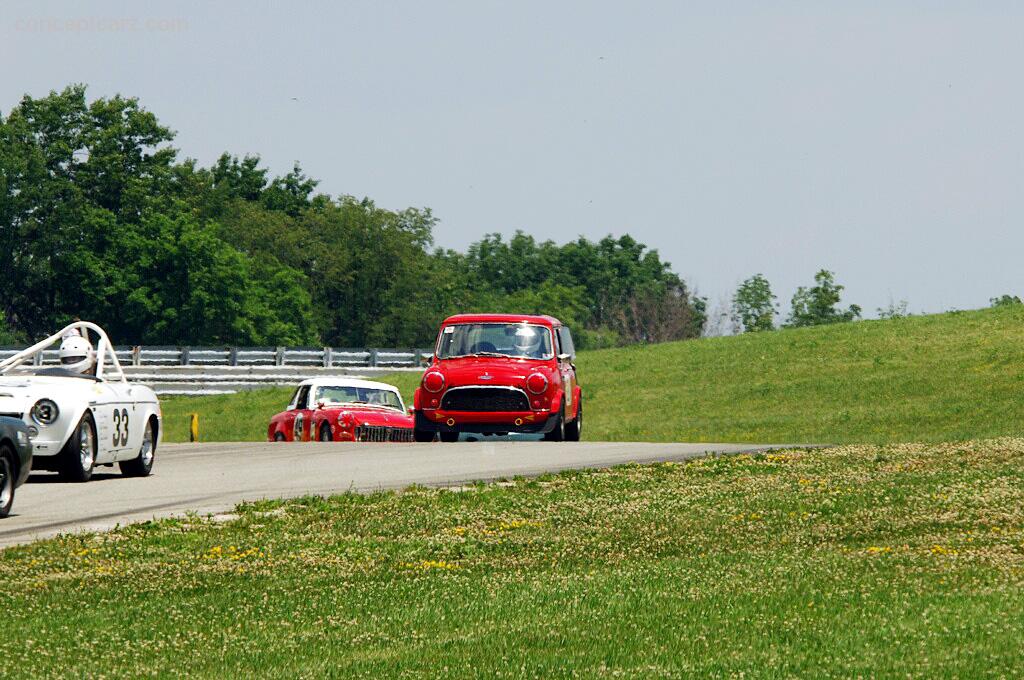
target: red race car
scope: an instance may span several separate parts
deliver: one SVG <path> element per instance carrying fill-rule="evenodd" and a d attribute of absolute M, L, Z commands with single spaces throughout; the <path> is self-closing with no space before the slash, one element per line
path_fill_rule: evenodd
<path fill-rule="evenodd" d="M 424 374 L 414 399 L 415 441 L 430 441 L 438 434 L 442 441 L 457 441 L 461 432 L 489 435 L 504 435 L 510 433 L 543 433 L 546 441 L 580 440 L 583 414 L 581 390 L 577 383 L 573 342 L 569 328 L 550 316 L 494 314 L 453 315 L 442 323 L 432 362 Z"/>
<path fill-rule="evenodd" d="M 355 379 L 339 378 L 308 379 L 299 384 L 286 410 L 273 416 L 268 427 L 268 441 L 353 441 L 404 442 L 413 441 L 413 419 L 406 411 L 398 389 L 388 384 Z"/>

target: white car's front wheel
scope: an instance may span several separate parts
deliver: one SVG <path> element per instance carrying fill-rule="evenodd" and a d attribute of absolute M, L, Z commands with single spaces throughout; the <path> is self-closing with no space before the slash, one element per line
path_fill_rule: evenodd
<path fill-rule="evenodd" d="M 60 452 L 61 462 L 59 473 L 65 480 L 77 482 L 85 482 L 90 480 L 95 462 L 96 448 L 96 441 L 95 426 L 91 414 L 87 411 L 82 417 L 65 446 Z"/>
<path fill-rule="evenodd" d="M 138 456 L 133 459 L 119 462 L 119 467 L 123 476 L 132 477 L 141 477 L 148 476 L 152 469 L 155 458 L 155 448 L 156 444 L 153 421 L 151 420 L 147 422 L 143 435 L 143 441 Z"/>

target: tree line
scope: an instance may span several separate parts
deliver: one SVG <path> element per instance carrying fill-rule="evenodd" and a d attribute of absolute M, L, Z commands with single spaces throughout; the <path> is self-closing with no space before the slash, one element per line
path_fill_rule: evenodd
<path fill-rule="evenodd" d="M 843 310 L 839 305 L 844 287 L 836 282 L 834 273 L 823 268 L 814 277 L 815 286 L 800 286 L 792 297 L 790 313 L 783 327 L 802 327 L 854 321 L 861 317 L 862 308 L 854 303 Z M 733 296 L 731 310 L 733 323 L 738 331 L 750 332 L 775 330 L 775 317 L 779 312 L 776 295 L 772 291 L 769 281 L 760 273 L 752 276 L 741 283 Z M 884 310 L 878 310 L 881 316 Z"/>
<path fill-rule="evenodd" d="M 434 247 L 436 219 L 428 208 L 383 209 L 367 198 L 323 195 L 298 164 L 286 175 L 272 177 L 258 157 L 224 154 L 209 168 L 179 156 L 172 131 L 135 99 L 118 96 L 89 101 L 81 84 L 41 98 L 24 97 L 0 122 L 0 344 L 34 340 L 75 318 L 97 321 L 120 344 L 430 346 L 440 320 L 454 312 L 499 311 L 554 314 L 574 326 L 581 348 L 691 338 L 702 333 L 707 306 L 656 252 L 628 236 L 555 244 L 519 232 L 508 239 L 491 233 L 461 252 Z"/>
<path fill-rule="evenodd" d="M 839 305 L 844 287 L 837 283 L 834 272 L 822 268 L 814 277 L 815 286 L 800 286 L 792 297 L 789 315 L 782 325 L 785 329 L 855 321 L 861 317 L 862 308 L 854 303 L 844 309 Z M 776 295 L 772 291 L 770 283 L 763 274 L 758 273 L 743 281 L 738 287 L 731 300 L 731 321 L 736 332 L 751 332 L 770 331 L 776 328 L 775 318 L 779 313 Z M 878 319 L 895 319 L 911 316 L 906 299 L 875 309 Z M 990 299 L 990 307 L 1006 307 L 1024 304 L 1017 295 L 1005 294 Z"/>

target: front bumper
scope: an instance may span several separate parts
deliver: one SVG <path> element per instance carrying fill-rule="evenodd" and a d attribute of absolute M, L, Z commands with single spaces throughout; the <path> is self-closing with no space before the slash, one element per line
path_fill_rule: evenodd
<path fill-rule="evenodd" d="M 528 434 L 547 433 L 553 430 L 557 424 L 558 414 L 546 411 L 540 412 L 464 412 L 433 410 L 429 411 L 417 410 L 415 414 L 415 428 L 420 431 L 433 432 L 494 434 L 511 432 Z"/>

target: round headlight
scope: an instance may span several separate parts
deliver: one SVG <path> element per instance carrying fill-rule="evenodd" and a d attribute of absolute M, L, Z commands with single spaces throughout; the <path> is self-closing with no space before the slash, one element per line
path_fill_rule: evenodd
<path fill-rule="evenodd" d="M 422 383 L 424 388 L 428 391 L 434 393 L 439 392 L 444 388 L 445 382 L 445 377 L 439 372 L 433 371 L 427 373 L 424 377 Z"/>
<path fill-rule="evenodd" d="M 527 379 L 526 384 L 529 391 L 535 394 L 542 394 L 547 388 L 549 383 L 547 377 L 540 373 L 532 373 Z"/>
<path fill-rule="evenodd" d="M 34 404 L 31 410 L 31 419 L 40 425 L 45 426 L 53 424 L 59 418 L 59 409 L 57 405 L 54 401 L 47 399 L 41 399 Z"/>

